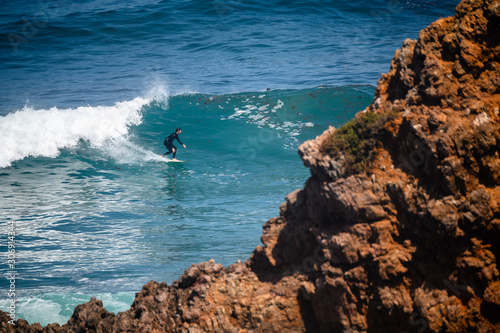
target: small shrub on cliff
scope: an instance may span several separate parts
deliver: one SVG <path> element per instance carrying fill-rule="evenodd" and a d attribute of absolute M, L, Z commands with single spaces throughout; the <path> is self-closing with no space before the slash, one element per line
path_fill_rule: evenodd
<path fill-rule="evenodd" d="M 370 158 L 370 155 L 377 142 L 380 133 L 387 121 L 393 119 L 396 115 L 398 111 L 391 111 L 383 114 L 379 114 L 372 112 L 364 112 L 361 116 L 350 121 L 338 129 L 328 138 L 324 141 L 320 151 L 333 157 L 344 156 L 344 165 L 348 174 L 352 174 L 361 172 L 365 170 Z"/>

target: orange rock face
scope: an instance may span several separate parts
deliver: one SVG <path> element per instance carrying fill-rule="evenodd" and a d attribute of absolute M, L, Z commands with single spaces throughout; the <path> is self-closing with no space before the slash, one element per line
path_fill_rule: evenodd
<path fill-rule="evenodd" d="M 263 227 L 262 246 L 258 246 L 249 260 L 226 267 L 212 261 L 191 266 L 174 284 L 150 282 L 138 293 L 130 310 L 116 315 L 107 312 L 96 299 L 76 308 L 72 319 L 63 326 L 53 324 L 44 328 L 18 320 L 18 332 L 96 331 L 101 332 L 139 331 L 144 332 L 492 332 L 500 332 L 500 277 L 497 265 L 500 251 L 500 0 L 465 0 L 458 6 L 456 16 L 439 20 L 421 32 L 417 41 L 407 39 L 395 55 L 389 72 L 380 78 L 374 101 L 364 112 L 395 113 L 379 130 L 365 171 L 351 174 L 341 152 L 325 155 L 322 144 L 337 133 L 333 128 L 300 146 L 299 153 L 311 175 L 304 188 L 289 194 L 280 208 L 280 216 L 269 221 Z M 5 313 L 0 313 L 1 331 L 12 331 Z"/>

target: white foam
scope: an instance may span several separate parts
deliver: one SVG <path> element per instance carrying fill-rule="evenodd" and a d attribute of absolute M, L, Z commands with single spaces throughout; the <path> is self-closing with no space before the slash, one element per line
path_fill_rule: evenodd
<path fill-rule="evenodd" d="M 101 147 L 103 153 L 107 155 L 104 157 L 110 157 L 120 164 L 140 164 L 143 162 L 155 161 L 158 162 L 166 162 L 167 160 L 159 155 L 143 148 L 131 142 L 125 137 L 121 137 L 107 142 Z"/>
<path fill-rule="evenodd" d="M 38 322 L 43 326 L 53 323 L 65 324 L 70 318 L 75 308 L 78 304 L 82 304 L 90 300 L 91 296 L 83 294 L 49 294 L 31 298 L 18 299 L 16 310 L 16 314 L 18 318 L 23 318 L 32 324 Z M 134 299 L 134 293 L 126 292 L 122 292 L 115 294 L 106 293 L 94 295 L 97 299 L 102 300 L 103 304 L 107 311 L 115 313 L 125 311 L 129 309 Z M 8 306 L 8 300 L 0 300 L 0 309 L 7 312 Z"/>
<path fill-rule="evenodd" d="M 281 137 L 279 130 L 282 131 L 285 139 L 284 148 L 289 149 L 295 149 L 299 141 L 297 138 L 301 133 L 304 128 L 314 127 L 313 122 L 304 122 L 298 119 L 291 121 L 284 121 L 283 118 L 277 111 L 284 108 L 285 104 L 282 100 L 278 99 L 275 106 L 270 110 L 268 109 L 269 105 L 259 106 L 260 102 L 255 104 L 257 105 L 247 104 L 241 108 L 234 108 L 234 113 L 226 117 L 221 117 L 221 120 L 245 120 L 256 125 L 260 128 L 269 128 L 275 130 L 278 137 Z M 272 117 L 268 116 L 271 113 L 275 115 Z M 266 95 L 261 95 L 260 98 Z M 247 100 L 243 102 L 249 102 Z"/>
<path fill-rule="evenodd" d="M 247 118 L 254 120 L 252 121 L 257 121 L 265 117 L 264 115 L 260 114 L 254 114 L 256 115 L 252 115 Z"/>
<path fill-rule="evenodd" d="M 276 113 L 276 111 L 282 108 L 283 108 L 284 104 L 280 99 L 279 101 L 278 99 L 277 104 L 271 111 L 271 112 Z"/>
<path fill-rule="evenodd" d="M 88 141 L 92 147 L 99 148 L 116 140 L 126 140 L 130 127 L 141 123 L 142 119 L 140 111 L 144 105 L 151 103 L 149 99 L 139 97 L 129 101 L 119 102 L 112 106 L 100 106 L 94 107 L 88 106 L 71 109 L 60 109 L 56 107 L 36 110 L 31 107 L 26 106 L 21 110 L 0 118 L 0 167 L 7 167 L 14 161 L 30 156 L 57 157 L 63 148 L 75 148 L 81 140 Z"/>
<path fill-rule="evenodd" d="M 17 316 L 26 320 L 30 323 L 38 322 L 42 325 L 46 325 L 50 323 L 64 323 L 69 319 L 65 316 L 60 314 L 64 307 L 59 304 L 51 300 L 46 300 L 38 298 L 34 298 L 32 299 L 22 300 L 17 304 L 16 309 L 16 314 Z"/>

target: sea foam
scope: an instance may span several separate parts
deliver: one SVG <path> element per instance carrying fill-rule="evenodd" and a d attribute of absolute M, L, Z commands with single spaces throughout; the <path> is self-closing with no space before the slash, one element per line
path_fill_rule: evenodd
<path fill-rule="evenodd" d="M 54 107 L 47 109 L 37 109 L 27 106 L 20 110 L 0 118 L 0 162 L 0 167 L 9 167 L 12 162 L 31 156 L 57 157 L 63 148 L 75 148 L 82 140 L 86 141 L 93 147 L 99 148 L 111 144 L 114 140 L 126 141 L 130 126 L 139 125 L 142 121 L 141 111 L 142 107 L 150 103 L 150 99 L 138 97 L 130 101 L 118 102 L 111 106 L 84 106 L 72 109 L 61 109 Z"/>

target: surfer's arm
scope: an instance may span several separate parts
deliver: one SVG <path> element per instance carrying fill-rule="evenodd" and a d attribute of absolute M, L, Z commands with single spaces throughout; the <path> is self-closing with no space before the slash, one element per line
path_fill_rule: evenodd
<path fill-rule="evenodd" d="M 184 148 L 186 148 L 185 144 L 182 143 L 178 136 L 176 137 L 178 138 L 176 138 L 178 142 L 182 145 L 183 145 Z"/>

